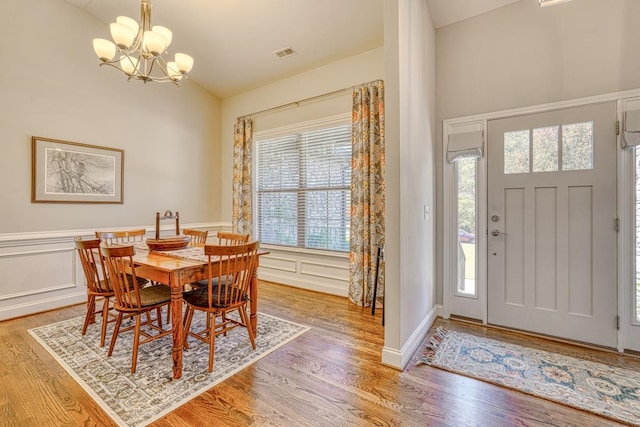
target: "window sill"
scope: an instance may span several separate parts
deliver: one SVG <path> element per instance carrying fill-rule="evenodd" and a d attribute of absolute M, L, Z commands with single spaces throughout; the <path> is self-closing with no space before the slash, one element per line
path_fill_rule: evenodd
<path fill-rule="evenodd" d="M 305 248 L 300 248 L 285 246 L 266 244 L 262 244 L 259 246 L 263 249 L 280 252 L 292 253 L 301 254 L 305 254 L 330 258 L 348 259 L 348 252 L 343 252 L 324 250 L 317 250 Z"/>

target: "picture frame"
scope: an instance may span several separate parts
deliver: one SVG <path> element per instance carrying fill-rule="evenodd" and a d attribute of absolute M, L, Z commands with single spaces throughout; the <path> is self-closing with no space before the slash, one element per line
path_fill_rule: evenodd
<path fill-rule="evenodd" d="M 33 136 L 32 141 L 32 203 L 106 203 L 123 204 L 123 188 L 124 150 Z"/>

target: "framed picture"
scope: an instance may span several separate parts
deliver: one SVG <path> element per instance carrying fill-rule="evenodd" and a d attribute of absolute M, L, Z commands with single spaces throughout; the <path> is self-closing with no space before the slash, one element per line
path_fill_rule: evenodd
<path fill-rule="evenodd" d="M 33 136 L 32 141 L 32 203 L 123 203 L 123 172 L 124 150 L 64 141 Z"/>

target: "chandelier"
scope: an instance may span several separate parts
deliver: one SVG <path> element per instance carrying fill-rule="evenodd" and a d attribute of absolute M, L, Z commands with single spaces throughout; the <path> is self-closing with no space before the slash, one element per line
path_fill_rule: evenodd
<path fill-rule="evenodd" d="M 108 65 L 120 70 L 128 76 L 128 80 L 135 79 L 145 82 L 168 82 L 176 84 L 191 71 L 193 64 L 193 57 L 183 53 L 176 53 L 174 61 L 166 61 L 163 56 L 172 40 L 172 33 L 168 28 L 157 25 L 151 26 L 151 0 L 140 0 L 141 10 L 141 24 L 126 16 L 118 16 L 115 23 L 110 23 L 110 31 L 113 41 L 98 38 L 93 40 L 94 50 L 101 62 L 99 66 Z"/>

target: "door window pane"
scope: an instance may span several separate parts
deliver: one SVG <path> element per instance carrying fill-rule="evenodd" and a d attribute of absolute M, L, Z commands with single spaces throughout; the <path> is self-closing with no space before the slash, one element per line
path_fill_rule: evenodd
<path fill-rule="evenodd" d="M 533 129 L 533 172 L 539 172 L 558 171 L 558 136 L 559 126 L 551 126 L 553 127 L 548 127 Z"/>
<path fill-rule="evenodd" d="M 584 170 L 593 168 L 593 122 L 586 122 L 584 123 L 569 124 L 562 126 L 562 169 L 566 171 L 571 170 Z"/>
<path fill-rule="evenodd" d="M 504 174 L 523 173 L 528 173 L 530 170 L 530 134 L 529 130 L 518 130 L 504 133 Z"/>
<path fill-rule="evenodd" d="M 458 214 L 458 280 L 457 293 L 469 296 L 477 296 L 476 277 L 476 170 L 477 162 L 475 158 L 467 158 L 456 161 L 457 178 Z"/>

